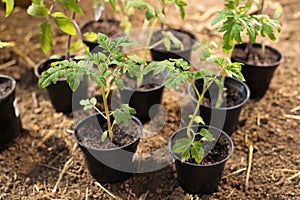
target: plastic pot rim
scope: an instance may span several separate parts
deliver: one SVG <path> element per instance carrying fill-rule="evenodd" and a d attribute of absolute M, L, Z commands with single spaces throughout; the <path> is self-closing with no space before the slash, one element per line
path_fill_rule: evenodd
<path fill-rule="evenodd" d="M 215 166 L 221 164 L 225 162 L 230 158 L 234 151 L 234 145 L 233 141 L 229 135 L 225 132 L 222 130 L 212 126 L 200 125 L 194 125 L 190 128 L 197 127 L 195 128 L 202 127 L 208 129 L 213 129 L 218 131 L 222 133 L 220 134 L 223 134 L 229 143 L 230 147 L 227 157 L 220 161 L 212 164 L 205 164 L 207 165 L 193 163 L 187 162 L 181 162 L 180 158 L 172 151 L 172 141 L 175 136 L 176 135 L 180 132 L 187 129 L 187 127 L 184 127 L 180 129 L 173 133 L 169 139 L 168 146 L 170 152 L 175 160 L 177 160 L 183 164 L 184 164 L 197 167 L 208 167 Z"/>
<path fill-rule="evenodd" d="M 15 90 L 16 86 L 16 82 L 14 78 L 10 76 L 6 75 L 0 75 L 0 79 L 6 79 L 12 81 L 12 87 L 8 94 L 2 98 L 0 98 L 0 103 L 3 102 L 11 96 L 11 95 Z"/>
<path fill-rule="evenodd" d="M 153 88 L 148 89 L 144 89 L 142 90 L 138 88 L 132 88 L 124 86 L 124 89 L 122 90 L 127 90 L 133 92 L 146 93 L 162 89 L 163 87 L 164 89 L 165 83 L 165 77 L 161 72 L 160 75 L 161 75 L 163 80 L 161 84 L 160 85 Z"/>
<path fill-rule="evenodd" d="M 90 115 L 84 118 L 78 122 L 75 126 L 73 133 L 73 137 L 78 144 L 84 147 L 89 150 L 99 151 L 106 152 L 112 151 L 124 148 L 131 145 L 136 142 L 136 141 L 140 139 L 140 135 L 141 136 L 143 131 L 143 127 L 141 121 L 136 117 L 134 116 L 133 115 L 131 120 L 133 120 L 139 125 L 140 129 L 139 133 L 138 133 L 136 138 L 132 142 L 125 145 L 108 149 L 101 149 L 89 147 L 83 144 L 78 140 L 77 135 L 76 137 L 77 131 L 79 126 L 90 118 L 95 117 L 98 115 L 100 115 L 99 113 L 95 113 L 95 114 Z"/>
<path fill-rule="evenodd" d="M 233 110 L 238 108 L 242 106 L 247 102 L 250 97 L 250 90 L 248 86 L 243 82 L 238 80 L 238 79 L 232 77 L 226 76 L 225 80 L 226 82 L 226 79 L 230 79 L 236 81 L 236 82 L 244 87 L 246 91 L 246 96 L 244 100 L 240 103 L 234 106 L 228 107 L 222 107 L 218 108 L 201 104 L 201 107 L 203 107 L 215 110 Z M 189 83 L 188 89 L 188 93 L 190 97 L 194 103 L 197 103 L 198 100 L 192 95 L 193 89 L 192 85 L 190 84 Z"/>
<path fill-rule="evenodd" d="M 162 31 L 163 30 L 171 30 L 182 33 L 183 34 L 184 34 L 188 35 L 191 39 L 192 43 L 191 42 L 191 47 L 187 48 L 185 48 L 182 50 L 172 50 L 168 51 L 164 49 L 154 48 L 156 47 L 149 49 L 151 50 L 163 53 L 167 53 L 171 52 L 174 53 L 178 53 L 192 50 L 195 42 L 197 41 L 197 37 L 192 33 L 183 29 L 176 29 L 167 27 L 167 28 L 162 29 L 155 32 L 154 34 Z"/>
<path fill-rule="evenodd" d="M 279 60 L 271 64 L 267 65 L 256 65 L 250 64 L 246 62 L 242 59 L 237 58 L 232 56 L 232 58 L 238 62 L 240 62 L 252 67 L 261 68 L 267 68 L 276 67 L 284 61 L 284 57 L 282 53 L 276 49 L 268 45 L 265 45 L 266 48 L 271 50 L 271 52 L 275 55 L 279 55 Z M 242 46 L 248 44 L 246 43 L 243 43 L 239 44 L 235 44 L 234 48 L 239 49 L 241 49 Z M 259 43 L 254 43 L 253 46 L 260 48 L 262 45 Z M 277 53 L 274 53 L 275 52 Z"/>
<path fill-rule="evenodd" d="M 40 67 L 48 61 L 55 60 L 60 60 L 60 58 L 62 62 L 65 58 L 65 56 L 63 55 L 56 54 L 58 55 L 53 55 L 48 58 L 42 60 L 38 63 L 34 69 L 34 73 L 37 78 L 40 78 L 41 75 L 38 70 Z M 62 81 L 66 81 L 68 79 L 66 78 L 60 78 L 56 81 L 58 82 Z M 76 58 L 76 56 L 72 55 L 71 56 L 71 57 Z"/>

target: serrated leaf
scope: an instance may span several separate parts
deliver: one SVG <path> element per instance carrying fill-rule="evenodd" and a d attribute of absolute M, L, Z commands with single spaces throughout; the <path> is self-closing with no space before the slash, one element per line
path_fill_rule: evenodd
<path fill-rule="evenodd" d="M 156 75 L 162 72 L 167 68 L 171 66 L 172 67 L 173 67 L 173 63 L 169 62 L 171 61 L 166 60 L 164 61 L 159 61 L 161 62 L 155 61 L 153 61 L 148 64 L 144 69 L 143 74 L 145 75 L 151 72 L 152 70 L 154 76 L 155 75 Z"/>
<path fill-rule="evenodd" d="M 115 77 L 114 82 L 119 89 L 122 90 L 124 89 L 124 83 L 122 79 L 120 78 L 116 78 Z"/>
<path fill-rule="evenodd" d="M 45 20 L 40 26 L 40 30 L 38 34 L 40 43 L 42 50 L 45 54 L 49 52 L 50 48 L 52 45 L 52 36 L 53 34 L 51 26 L 47 20 Z"/>
<path fill-rule="evenodd" d="M 131 55 L 128 56 L 129 60 L 135 63 L 140 64 L 146 64 L 146 61 L 142 58 L 138 56 L 135 54 Z"/>
<path fill-rule="evenodd" d="M 181 73 L 176 70 L 170 70 L 169 72 L 168 70 L 168 75 L 165 82 L 165 86 L 168 88 L 173 88 L 177 86 L 182 82 L 186 82 L 188 79 L 188 72 L 181 72 Z"/>
<path fill-rule="evenodd" d="M 204 156 L 204 150 L 202 146 L 202 143 L 198 141 L 197 141 L 193 142 L 193 144 L 191 150 L 191 155 L 193 159 L 194 157 L 194 159 L 198 164 L 203 160 Z"/>
<path fill-rule="evenodd" d="M 106 80 L 101 73 L 102 72 L 100 72 L 97 70 L 92 70 L 89 75 L 92 81 L 94 81 L 98 85 L 102 87 L 105 87 L 106 85 Z"/>
<path fill-rule="evenodd" d="M 202 128 L 201 129 L 199 133 L 203 138 L 200 140 L 205 141 L 214 141 L 214 139 L 215 139 L 213 135 L 208 129 Z"/>
<path fill-rule="evenodd" d="M 38 83 L 39 88 L 44 88 L 48 86 L 52 83 L 56 84 L 57 80 L 66 76 L 66 71 L 64 67 L 60 66 L 56 67 L 52 67 L 48 69 L 49 70 L 43 72 L 40 77 Z"/>
<path fill-rule="evenodd" d="M 14 0 L 4 0 L 3 3 L 7 4 L 4 6 L 6 6 L 5 10 L 6 8 L 6 12 L 5 17 L 8 17 L 11 13 L 14 7 Z"/>
<path fill-rule="evenodd" d="M 136 41 L 131 39 L 127 36 L 122 36 L 124 37 L 119 37 L 114 40 L 115 45 L 119 47 L 122 46 L 129 46 L 134 44 L 138 44 L 137 43 Z"/>
<path fill-rule="evenodd" d="M 67 83 L 68 83 L 70 87 L 73 92 L 77 90 L 80 84 L 80 83 L 83 79 L 83 77 L 84 73 L 77 68 L 70 68 L 68 69 L 67 70 Z"/>
<path fill-rule="evenodd" d="M 213 26 L 218 23 L 222 21 L 227 19 L 229 17 L 233 17 L 234 15 L 234 13 L 232 11 L 228 10 L 223 10 L 219 12 L 218 12 L 216 16 L 211 23 L 211 26 Z"/>
<path fill-rule="evenodd" d="M 237 62 L 233 62 L 235 63 L 231 63 L 227 64 L 226 68 L 224 69 L 226 69 L 226 73 L 229 75 L 234 77 L 240 80 L 241 81 L 245 81 L 244 77 L 241 71 L 242 69 L 242 65 L 244 64 Z"/>
<path fill-rule="evenodd" d="M 56 12 L 52 14 L 52 16 L 54 19 L 54 21 L 59 28 L 64 32 L 71 35 L 76 35 L 76 29 L 71 19 L 64 15 L 64 14 L 60 12 Z"/>
<path fill-rule="evenodd" d="M 192 139 L 190 138 L 183 138 L 176 140 L 175 143 L 172 148 L 172 151 L 175 153 L 181 154 L 190 149 L 190 148 L 192 144 Z"/>
<path fill-rule="evenodd" d="M 69 10 L 73 11 L 80 14 L 83 14 L 83 12 L 79 5 L 78 4 L 75 0 L 56 0 L 56 2 Z"/>
<path fill-rule="evenodd" d="M 131 114 L 135 113 L 135 110 L 132 108 L 128 106 L 130 105 L 126 104 L 122 104 L 120 109 L 116 109 L 113 113 L 114 118 L 117 124 L 120 124 L 122 121 L 126 127 L 127 126 L 129 125 L 129 121 L 130 121 L 132 117 Z"/>
<path fill-rule="evenodd" d="M 28 7 L 27 12 L 29 15 L 34 16 L 45 17 L 50 14 L 50 12 L 47 7 L 43 4 L 39 4 L 33 3 Z"/>

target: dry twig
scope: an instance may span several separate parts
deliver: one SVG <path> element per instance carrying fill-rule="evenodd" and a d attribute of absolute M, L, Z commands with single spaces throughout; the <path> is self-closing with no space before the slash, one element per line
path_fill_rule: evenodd
<path fill-rule="evenodd" d="M 224 179 L 230 176 L 240 173 L 244 171 L 246 171 L 247 168 L 245 167 L 246 168 L 242 168 L 235 171 L 230 174 L 229 174 L 225 176 L 221 178 Z"/>
<path fill-rule="evenodd" d="M 35 92 L 32 92 L 31 95 L 33 102 L 33 103 L 35 107 L 35 108 L 39 108 L 39 104 L 37 99 L 36 94 Z"/>
<path fill-rule="evenodd" d="M 36 64 L 31 58 L 26 55 L 26 54 L 16 47 L 13 48 L 14 53 L 25 59 L 25 60 L 29 65 L 30 67 L 35 68 Z"/>
<path fill-rule="evenodd" d="M 252 143 L 249 147 L 249 152 L 248 161 L 248 165 L 245 184 L 245 189 L 248 190 L 249 185 L 249 181 L 251 169 L 252 164 L 253 150 L 253 146 Z"/>
<path fill-rule="evenodd" d="M 291 113 L 295 112 L 299 110 L 300 110 L 300 106 L 298 106 L 290 110 Z"/>
<path fill-rule="evenodd" d="M 286 118 L 293 119 L 300 120 L 300 116 L 298 115 L 294 115 L 286 114 L 284 115 Z"/>
<path fill-rule="evenodd" d="M 117 197 L 105 188 L 98 182 L 96 182 L 94 183 L 98 186 L 110 196 L 114 199 L 121 199 Z"/>
<path fill-rule="evenodd" d="M 5 69 L 17 63 L 17 61 L 16 60 L 13 60 L 9 61 L 0 65 L 0 69 Z"/>
<path fill-rule="evenodd" d="M 54 193 L 56 192 L 59 184 L 62 178 L 66 171 L 72 164 L 72 156 L 65 164 L 63 168 L 63 169 L 59 175 L 59 177 L 52 191 Z"/>

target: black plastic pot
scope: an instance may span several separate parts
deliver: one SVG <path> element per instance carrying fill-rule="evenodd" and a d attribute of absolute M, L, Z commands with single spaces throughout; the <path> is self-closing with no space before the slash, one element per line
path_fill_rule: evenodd
<path fill-rule="evenodd" d="M 90 51 L 97 52 L 101 52 L 103 49 L 99 46 L 97 41 L 89 41 L 83 36 L 82 36 L 83 37 L 82 39 L 85 45 L 86 44 L 88 46 Z M 93 26 L 93 24 L 102 23 L 104 23 L 104 21 L 105 20 L 101 19 L 98 21 L 90 21 L 86 23 L 80 28 L 83 35 L 86 32 L 88 32 L 84 30 L 86 29 L 90 26 Z M 111 37 L 112 36 L 118 34 L 118 32 L 114 32 L 107 29 L 103 30 L 93 30 L 93 32 L 100 32 L 105 34 Z M 115 26 L 119 27 L 120 26 L 120 22 L 114 19 L 106 19 L 105 22 L 111 24 L 111 26 Z M 121 32 L 121 27 L 120 30 Z"/>
<path fill-rule="evenodd" d="M 182 50 L 172 50 L 168 51 L 164 49 L 157 47 L 150 49 L 150 52 L 153 60 L 156 61 L 160 61 L 167 60 L 171 58 L 176 59 L 182 58 L 186 60 L 186 61 L 190 61 L 191 57 L 192 48 L 196 40 L 196 36 L 193 34 L 189 32 L 180 29 L 176 29 L 166 28 L 168 29 L 163 29 L 163 30 L 175 32 L 179 33 L 183 35 L 183 37 L 187 37 L 190 38 L 190 46 L 186 47 L 183 47 L 186 49 Z M 155 37 L 155 35 L 161 35 L 161 30 L 154 32 L 153 37 L 154 39 Z M 152 44 L 156 42 L 158 41 L 153 41 Z"/>
<path fill-rule="evenodd" d="M 98 182 L 103 183 L 111 183 L 120 182 L 125 180 L 132 175 L 136 171 L 137 167 L 133 160 L 133 156 L 136 151 L 142 132 L 142 124 L 137 118 L 133 117 L 134 122 L 137 123 L 140 128 L 140 130 L 135 140 L 127 145 L 120 147 L 117 146 L 111 149 L 97 149 L 88 147 L 79 142 L 85 138 L 78 138 L 78 132 L 84 123 L 92 123 L 95 125 L 99 126 L 100 135 L 99 139 L 101 139 L 102 131 L 100 124 L 105 119 L 99 114 L 89 116 L 81 121 L 76 125 L 74 133 L 74 137 L 80 148 L 83 151 L 88 168 L 91 174 Z"/>
<path fill-rule="evenodd" d="M 231 88 L 237 91 L 243 100 L 237 105 L 229 107 L 223 106 L 219 108 L 209 106 L 201 104 L 200 107 L 200 114 L 204 121 L 206 125 L 216 127 L 224 131 L 230 136 L 235 130 L 238 123 L 238 119 L 243 106 L 248 100 L 250 96 L 250 92 L 248 86 L 244 83 L 234 78 L 226 77 L 225 80 L 225 88 Z M 219 90 L 218 86 L 214 83 L 210 87 L 208 91 L 205 96 L 209 97 L 212 99 L 216 99 L 218 95 Z M 197 100 L 194 94 L 194 88 L 190 85 L 188 89 L 188 92 L 193 102 L 196 104 Z M 196 85 L 201 93 L 202 87 L 202 82 L 204 82 L 200 79 L 196 81 Z"/>
<path fill-rule="evenodd" d="M 266 46 L 266 49 L 269 49 L 272 53 L 278 57 L 277 61 L 271 64 L 272 65 L 264 66 L 252 65 L 247 63 L 243 60 L 234 56 L 234 53 L 231 59 L 234 62 L 240 62 L 244 64 L 242 68 L 242 74 L 243 74 L 246 81 L 246 83 L 249 87 L 251 94 L 251 98 L 259 98 L 263 96 L 266 92 L 268 88 L 274 73 L 279 64 L 283 61 L 283 56 L 280 52 L 273 48 L 269 46 Z M 247 45 L 248 44 L 245 43 L 241 44 L 235 45 L 234 49 L 240 49 L 245 50 Z M 261 44 L 253 44 L 253 48 L 261 48 Z"/>
<path fill-rule="evenodd" d="M 66 81 L 66 78 L 61 78 L 55 83 L 57 84 L 52 84 L 50 85 L 46 88 L 50 99 L 53 106 L 57 112 L 69 113 L 73 111 L 71 110 L 76 110 L 82 108 L 80 104 L 79 105 L 80 100 L 85 98 L 87 97 L 88 83 L 86 77 L 84 80 L 76 91 L 74 94 Z M 42 73 L 43 72 L 47 70 L 52 65 L 50 64 L 57 61 L 61 61 L 65 58 L 63 57 L 59 58 L 53 58 L 47 59 L 39 63 L 35 69 L 34 70 L 35 75 L 39 78 Z"/>
<path fill-rule="evenodd" d="M 16 140 L 21 133 L 21 122 L 18 108 L 15 99 L 15 93 L 16 83 L 14 79 L 12 77 L 4 75 L 0 75 L 0 84 L 9 81 L 11 82 L 11 87 L 9 91 L 8 90 L 7 95 L 2 98 L 0 98 L 0 151 L 6 148 L 7 147 Z"/>
<path fill-rule="evenodd" d="M 142 85 L 143 85 L 156 83 L 158 85 L 153 88 L 149 89 L 144 89 L 142 90 L 137 88 L 133 88 L 127 87 L 125 84 L 124 90 L 120 91 L 122 103 L 129 104 L 129 106 L 135 109 L 137 113 L 136 117 L 143 121 L 147 121 L 154 117 L 159 111 L 159 107 L 154 105 L 159 105 L 161 102 L 164 89 L 164 81 L 165 77 L 161 74 L 156 75 L 154 76 L 150 74 L 144 76 Z M 136 77 L 131 80 L 136 82 Z M 157 77 L 159 78 L 154 79 L 152 78 Z"/>
<path fill-rule="evenodd" d="M 175 161 L 178 182 L 179 182 L 181 186 L 186 192 L 194 194 L 196 193 L 205 194 L 211 194 L 216 190 L 222 175 L 223 170 L 226 162 L 233 153 L 234 145 L 232 139 L 225 132 L 213 127 L 209 126 L 210 127 L 204 126 L 192 126 L 193 130 L 197 131 L 197 129 L 202 128 L 206 128 L 210 130 L 213 134 L 215 138 L 224 137 L 227 142 L 228 140 L 229 147 L 229 151 L 227 157 L 220 161 L 212 164 L 207 165 L 197 164 L 186 162 L 181 162 L 179 155 L 175 154 L 172 150 L 172 148 L 176 140 L 181 138 L 186 137 L 186 127 L 180 129 L 171 136 L 169 140 L 169 149 Z M 213 148 L 213 143 L 210 147 Z M 204 151 L 209 151 L 209 149 Z"/>

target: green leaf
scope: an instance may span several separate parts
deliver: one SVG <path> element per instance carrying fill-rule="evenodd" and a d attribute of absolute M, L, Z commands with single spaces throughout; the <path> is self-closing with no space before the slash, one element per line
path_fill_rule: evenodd
<path fill-rule="evenodd" d="M 171 62 L 167 60 L 163 60 L 165 61 L 153 61 L 148 64 L 144 69 L 143 74 L 145 75 L 151 72 L 152 71 L 153 71 L 153 75 L 156 75 L 162 72 L 167 68 L 173 67 L 174 64 Z"/>
<path fill-rule="evenodd" d="M 50 12 L 47 7 L 43 4 L 39 4 L 33 3 L 28 7 L 27 12 L 28 14 L 32 16 L 46 17 L 47 16 L 51 13 Z"/>
<path fill-rule="evenodd" d="M 214 141 L 215 138 L 214 137 L 211 132 L 207 129 L 203 128 L 201 128 L 200 132 L 197 134 L 200 134 L 203 138 L 200 140 L 205 141 Z"/>
<path fill-rule="evenodd" d="M 127 36 L 122 36 L 124 37 L 119 37 L 114 40 L 115 45 L 118 47 L 124 46 L 128 46 L 133 45 L 138 43 L 136 41 L 131 39 Z"/>
<path fill-rule="evenodd" d="M 114 82 L 119 89 L 122 90 L 124 89 L 124 83 L 122 79 L 120 78 L 116 78 L 115 77 Z"/>
<path fill-rule="evenodd" d="M 202 146 L 202 143 L 198 141 L 197 141 L 193 142 L 193 144 L 191 150 L 191 155 L 193 159 L 194 157 L 194 159 L 198 164 L 203 160 L 204 156 L 204 150 Z"/>
<path fill-rule="evenodd" d="M 122 121 L 126 127 L 127 126 L 129 125 L 129 121 L 131 120 L 132 116 L 132 114 L 136 114 L 136 113 L 135 109 L 131 108 L 128 104 L 122 104 L 120 109 L 116 109 L 113 113 L 114 118 L 117 124 L 120 124 Z"/>
<path fill-rule="evenodd" d="M 188 71 L 190 68 L 190 64 L 185 60 L 181 58 L 179 59 L 171 59 L 169 60 L 175 62 L 175 63 L 174 67 L 177 68 L 178 68 L 184 71 Z"/>
<path fill-rule="evenodd" d="M 39 88 L 44 88 L 48 86 L 52 83 L 56 84 L 57 80 L 66 76 L 66 71 L 65 67 L 61 66 L 56 66 L 58 67 L 52 67 L 48 69 L 49 70 L 43 72 L 40 77 L 38 83 Z"/>
<path fill-rule="evenodd" d="M 175 153 L 181 154 L 183 153 L 187 150 L 190 149 L 190 148 L 192 144 L 192 139 L 190 138 L 183 138 L 176 140 L 174 146 L 173 144 L 172 151 Z"/>
<path fill-rule="evenodd" d="M 103 76 L 103 74 L 101 74 L 101 72 L 97 70 L 92 70 L 89 75 L 92 81 L 94 81 L 98 85 L 102 87 L 105 87 L 106 85 L 106 80 Z"/>
<path fill-rule="evenodd" d="M 211 23 L 211 26 L 213 26 L 218 23 L 222 21 L 227 19 L 229 17 L 234 17 L 234 13 L 232 11 L 228 10 L 223 10 L 219 12 L 218 12 L 216 16 Z"/>
<path fill-rule="evenodd" d="M 40 30 L 38 34 L 40 43 L 42 50 L 45 54 L 49 52 L 50 48 L 52 45 L 52 36 L 53 34 L 51 26 L 48 21 L 49 20 L 45 20 L 40 26 Z"/>
<path fill-rule="evenodd" d="M 79 86 L 81 81 L 83 81 L 83 78 L 84 72 L 77 68 L 70 68 L 68 69 L 67 70 L 67 83 L 68 83 L 70 87 L 73 92 L 77 90 Z"/>
<path fill-rule="evenodd" d="M 233 62 L 235 63 L 231 63 L 227 64 L 226 69 L 226 73 L 230 76 L 232 76 L 240 80 L 241 81 L 245 81 L 244 77 L 241 71 L 242 69 L 242 65 L 244 64 L 237 62 Z"/>
<path fill-rule="evenodd" d="M 173 88 L 177 86 L 182 82 L 187 82 L 189 76 L 189 72 L 179 72 L 176 70 L 170 70 L 169 72 L 168 70 L 168 75 L 166 79 L 165 84 L 167 88 Z"/>
<path fill-rule="evenodd" d="M 83 14 L 83 12 L 79 5 L 78 4 L 75 0 L 56 0 L 56 2 L 67 9 L 75 12 L 81 14 Z"/>
<path fill-rule="evenodd" d="M 6 4 L 6 12 L 5 17 L 8 17 L 11 13 L 14 7 L 14 0 L 6 0 L 2 1 Z"/>
<path fill-rule="evenodd" d="M 146 64 L 146 61 L 142 58 L 138 56 L 135 54 L 131 55 L 129 55 L 128 58 L 129 60 L 135 63 L 140 64 Z"/>
<path fill-rule="evenodd" d="M 84 106 L 84 110 L 88 110 L 93 108 L 95 107 L 97 103 L 97 99 L 94 97 L 90 98 L 92 99 L 86 99 L 82 100 L 78 103 L 80 103 L 80 105 Z"/>
<path fill-rule="evenodd" d="M 54 19 L 54 21 L 59 28 L 64 32 L 71 35 L 76 35 L 76 29 L 71 19 L 64 15 L 64 14 L 60 12 L 56 12 L 52 14 L 52 16 Z"/>
<path fill-rule="evenodd" d="M 108 131 L 106 131 L 108 130 L 104 131 L 102 135 L 101 140 L 103 142 L 107 139 L 108 135 Z"/>
<path fill-rule="evenodd" d="M 117 9 L 117 7 L 116 0 L 109 0 L 109 2 L 115 12 Z"/>
<path fill-rule="evenodd" d="M 176 4 L 179 10 L 182 21 L 185 17 L 185 12 L 184 7 L 187 6 L 187 3 L 181 0 L 175 0 L 175 4 Z"/>
<path fill-rule="evenodd" d="M 181 154 L 181 161 L 183 162 L 189 159 L 190 157 L 190 151 L 192 143 L 192 139 L 190 138 L 181 138 L 183 139 L 179 139 L 175 141 L 175 143 L 172 148 L 172 151 L 175 153 Z"/>
<path fill-rule="evenodd" d="M 97 34 L 93 32 L 87 32 L 83 34 L 84 38 L 88 41 L 93 42 L 97 40 Z"/>
<path fill-rule="evenodd" d="M 193 120 L 194 122 L 204 124 L 206 123 L 204 122 L 202 117 L 200 116 L 195 116 Z M 192 119 L 193 116 L 192 115 L 188 115 L 190 116 L 188 117 Z"/>

